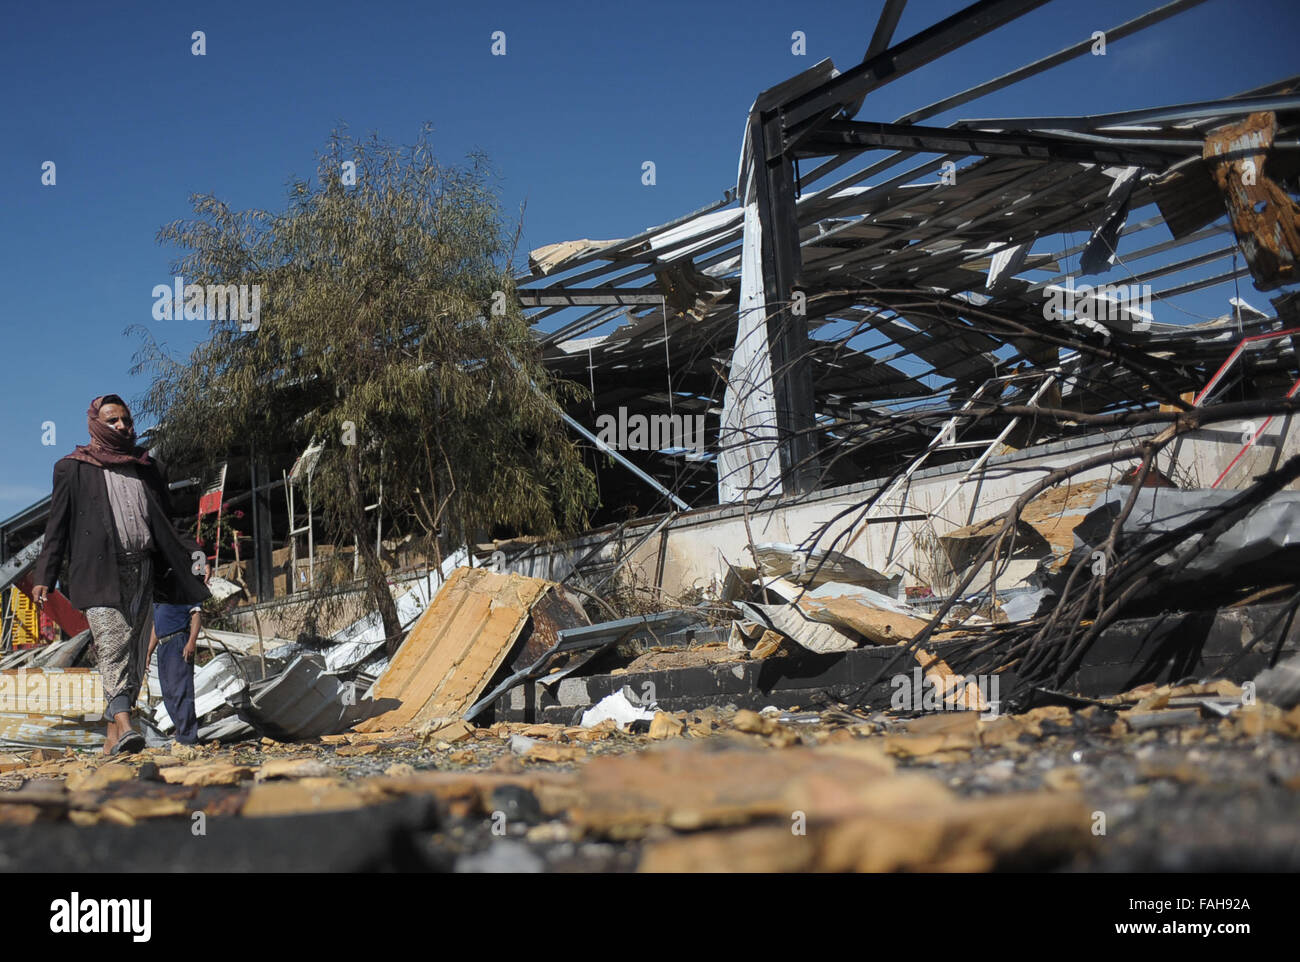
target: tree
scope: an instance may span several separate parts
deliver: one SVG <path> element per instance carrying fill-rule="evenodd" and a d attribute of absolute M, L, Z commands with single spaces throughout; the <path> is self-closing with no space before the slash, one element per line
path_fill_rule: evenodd
<path fill-rule="evenodd" d="M 209 337 L 184 360 L 172 359 L 146 329 L 135 369 L 153 374 L 140 411 L 158 419 L 156 438 L 164 456 L 215 462 L 237 449 L 300 449 L 316 437 L 327 441 L 312 484 L 325 529 L 355 538 L 370 602 L 381 612 L 391 651 L 401 630 L 374 541 L 374 519 L 364 511 L 381 490 L 386 527 L 418 536 L 440 558 L 441 548 L 463 545 L 494 524 L 544 536 L 581 527 L 595 499 L 594 480 L 560 422 L 555 404 L 578 396 L 582 389 L 549 376 L 514 295 L 508 241 L 485 159 L 473 154 L 463 166 L 444 166 L 434 158 L 427 125 L 413 146 L 399 148 L 374 137 L 361 143 L 336 130 L 319 160 L 316 180 L 291 180 L 285 212 L 235 211 L 212 195 L 192 196 L 195 218 L 164 226 L 158 238 L 187 252 L 171 268 L 189 285 L 257 285 L 261 311 L 254 323 L 226 317 L 208 296 Z"/>

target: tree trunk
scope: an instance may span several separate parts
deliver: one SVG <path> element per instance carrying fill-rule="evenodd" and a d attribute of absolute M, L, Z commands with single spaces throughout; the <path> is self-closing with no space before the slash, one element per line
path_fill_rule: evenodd
<path fill-rule="evenodd" d="M 373 539 L 373 528 L 366 515 L 358 462 L 360 452 L 355 445 L 345 457 L 349 489 L 348 512 L 359 555 L 361 568 L 365 579 L 368 600 L 379 612 L 383 622 L 387 654 L 393 656 L 400 644 L 401 624 Z"/>

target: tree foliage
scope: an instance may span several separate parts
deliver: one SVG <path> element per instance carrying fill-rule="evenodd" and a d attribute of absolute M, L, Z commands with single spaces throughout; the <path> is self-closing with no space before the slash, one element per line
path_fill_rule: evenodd
<path fill-rule="evenodd" d="M 580 527 L 595 499 L 594 482 L 553 407 L 582 390 L 549 375 L 515 298 L 510 270 L 511 246 L 485 159 L 473 154 L 463 166 L 445 166 L 434 157 L 428 126 L 409 148 L 333 132 L 313 180 L 293 179 L 284 212 L 236 211 L 211 194 L 192 197 L 194 217 L 164 226 L 158 239 L 185 252 L 172 268 L 187 284 L 260 285 L 260 325 L 246 332 L 237 319 L 208 318 L 211 335 L 184 360 L 171 358 L 146 328 L 136 365 L 154 377 L 140 407 L 160 423 L 156 438 L 165 456 L 214 463 L 236 450 L 281 451 L 320 438 L 327 444 L 312 481 L 325 528 L 357 536 L 369 586 L 393 636 L 395 616 L 373 548 L 374 518 L 361 512 L 382 491 L 387 525 L 447 547 L 465 543 L 497 524 L 543 536 Z"/>

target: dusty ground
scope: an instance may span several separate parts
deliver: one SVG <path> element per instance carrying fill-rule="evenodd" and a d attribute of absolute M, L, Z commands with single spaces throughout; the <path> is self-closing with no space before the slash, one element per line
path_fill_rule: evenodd
<path fill-rule="evenodd" d="M 1073 711 L 1059 706 L 983 721 L 974 712 L 938 712 L 908 719 L 885 714 L 710 712 L 657 716 L 648 733 L 526 724 L 330 736 L 310 744 L 259 743 L 151 750 L 124 761 L 46 750 L 0 757 L 0 869 L 286 869 L 429 868 L 461 871 L 802 870 L 978 870 L 1020 868 L 1090 871 L 1300 869 L 1300 707 L 1287 714 L 1268 704 L 1239 707 L 1227 717 L 1185 704 L 1199 695 L 1230 697 L 1227 687 L 1136 691 L 1110 706 Z"/>

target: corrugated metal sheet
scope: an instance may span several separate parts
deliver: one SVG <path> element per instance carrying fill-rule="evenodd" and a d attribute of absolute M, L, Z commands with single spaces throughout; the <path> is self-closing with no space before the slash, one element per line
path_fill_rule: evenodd
<path fill-rule="evenodd" d="M 376 610 L 331 636 L 336 643 L 324 652 L 324 662 L 328 670 L 335 672 L 342 671 L 360 664 L 372 654 L 385 646 L 386 638 L 382 618 Z M 425 582 L 417 581 L 410 585 L 409 590 L 394 599 L 399 623 L 404 626 L 411 625 L 427 606 Z"/>
<path fill-rule="evenodd" d="M 238 695 L 248 686 L 245 677 L 234 657 L 227 653 L 222 653 L 194 672 L 195 717 L 201 719 L 227 704 L 234 705 Z M 164 704 L 160 701 L 154 711 L 154 723 L 160 732 L 167 733 L 175 727 Z M 156 668 L 151 675 L 151 684 L 156 678 Z"/>
<path fill-rule="evenodd" d="M 0 658 L 0 669 L 10 670 L 22 667 L 71 668 L 81 656 L 92 639 L 88 628 L 67 640 L 9 653 Z"/>
<path fill-rule="evenodd" d="M 295 740 L 346 731 L 375 710 L 374 702 L 355 697 L 355 686 L 327 672 L 318 655 L 300 655 L 279 675 L 250 687 L 250 702 L 240 709 L 240 716 L 277 740 Z"/>
<path fill-rule="evenodd" d="M 767 605 L 737 602 L 737 607 L 751 620 L 770 627 L 811 651 L 818 653 L 829 653 L 853 650 L 859 647 L 858 641 L 831 625 L 812 620 L 804 611 L 793 606 Z"/>
<path fill-rule="evenodd" d="M 93 731 L 68 716 L 19 713 L 0 712 L 0 744 L 17 747 L 80 748 L 98 748 L 102 746 L 106 735 L 101 731 Z"/>
<path fill-rule="evenodd" d="M 204 626 L 200 635 L 200 642 L 216 651 L 229 650 L 240 654 L 257 656 L 259 640 L 256 634 L 244 632 L 234 632 L 217 630 Z M 268 635 L 261 639 L 264 650 L 268 652 L 279 646 L 292 643 L 290 640 Z"/>
<path fill-rule="evenodd" d="M 453 572 L 367 696 L 376 700 L 390 698 L 399 700 L 401 705 L 356 727 L 362 731 L 376 731 L 423 722 L 433 718 L 459 717 L 480 694 L 501 665 L 529 617 L 530 608 L 539 601 L 553 583 L 512 573 L 498 574 L 485 569 L 460 568 Z"/>

